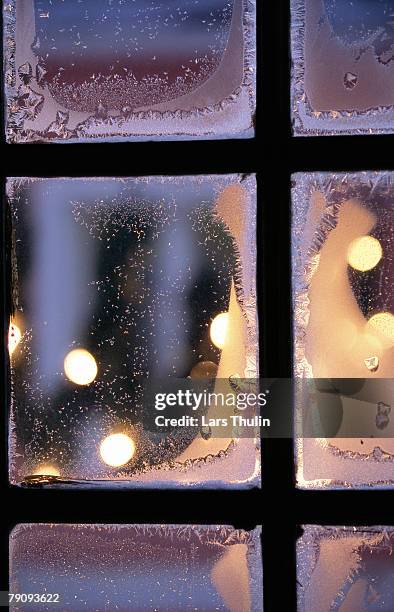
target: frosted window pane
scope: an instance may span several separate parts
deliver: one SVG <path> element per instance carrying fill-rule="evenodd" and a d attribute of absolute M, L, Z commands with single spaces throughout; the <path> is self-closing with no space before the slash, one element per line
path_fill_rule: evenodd
<path fill-rule="evenodd" d="M 292 0 L 292 57 L 293 61 L 292 84 L 292 109 L 295 135 L 366 134 L 394 133 L 394 32 L 393 28 L 394 0 Z"/>
<path fill-rule="evenodd" d="M 249 532 L 225 526 L 153 525 L 62 525 L 33 524 L 17 526 L 10 535 L 10 593 L 59 593 L 59 604 L 19 605 L 10 609 L 25 612 L 34 608 L 42 611 L 59 609 L 112 611 L 117 610 L 159 610 L 163 612 L 210 610 L 241 612 L 262 612 L 262 568 L 260 528 Z"/>
<path fill-rule="evenodd" d="M 174 2 L 131 0 L 3 0 L 5 44 L 6 129 L 9 142 L 74 142 L 92 140 L 243 138 L 253 136 L 253 116 L 255 108 L 255 0 L 181 0 Z"/>
<path fill-rule="evenodd" d="M 394 433 L 392 415 L 394 344 L 393 326 L 394 308 L 393 274 L 394 270 L 394 174 L 387 172 L 365 172 L 354 174 L 298 174 L 293 176 L 293 242 L 294 365 L 296 377 L 335 380 L 335 388 L 343 388 L 342 405 L 333 406 L 333 413 L 338 410 L 335 438 L 311 438 L 296 440 L 298 484 L 303 487 L 389 487 L 394 485 Z M 349 423 L 356 423 L 362 418 L 370 418 L 369 435 L 362 438 L 352 435 Z M 306 407 L 300 391 L 297 395 L 296 415 Z M 340 379 L 354 379 L 347 383 Z"/>
<path fill-rule="evenodd" d="M 12 483 L 53 484 L 71 481 L 138 486 L 251 486 L 259 483 L 259 456 L 258 439 L 219 438 L 195 427 L 178 427 L 171 431 L 151 427 L 153 407 L 145 398 L 146 381 L 208 377 L 217 381 L 229 381 L 230 377 L 257 377 L 257 326 L 255 280 L 255 177 L 232 175 L 197 177 L 118 179 L 10 179 L 7 186 L 13 226 L 12 265 L 12 291 L 14 312 L 10 324 L 11 383 L 10 476 Z M 212 341 L 212 322 L 223 313 L 227 321 L 226 340 L 221 349 Z"/>
<path fill-rule="evenodd" d="M 298 612 L 337 612 L 391 612 L 394 608 L 394 562 L 392 552 L 394 541 L 393 527 L 330 527 L 306 526 L 297 546 Z"/>

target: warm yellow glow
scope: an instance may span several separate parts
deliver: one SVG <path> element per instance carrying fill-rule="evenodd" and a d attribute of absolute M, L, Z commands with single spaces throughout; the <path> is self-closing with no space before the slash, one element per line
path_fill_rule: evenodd
<path fill-rule="evenodd" d="M 376 266 L 382 258 L 383 252 L 380 242 L 374 237 L 366 235 L 366 236 L 359 237 L 352 241 L 348 249 L 347 260 L 349 265 L 356 270 L 364 272 L 370 270 Z"/>
<path fill-rule="evenodd" d="M 349 347 L 353 364 L 354 363 L 359 363 L 371 357 L 375 356 L 379 358 L 383 357 L 384 348 L 379 336 L 367 325 L 364 331 L 359 332 L 356 342 Z"/>
<path fill-rule="evenodd" d="M 129 463 L 135 452 L 135 443 L 130 437 L 122 433 L 111 434 L 102 441 L 100 447 L 100 454 L 104 463 L 113 467 L 119 467 Z"/>
<path fill-rule="evenodd" d="M 33 476 L 52 476 L 59 477 L 60 473 L 56 466 L 48 464 L 42 464 L 37 467 L 32 473 Z"/>
<path fill-rule="evenodd" d="M 21 340 L 22 334 L 18 326 L 13 322 L 11 322 L 10 325 L 9 329 L 8 342 L 8 346 L 9 354 L 12 355 Z"/>
<path fill-rule="evenodd" d="M 228 312 L 224 312 L 216 316 L 213 320 L 211 324 L 210 331 L 210 335 L 212 343 L 219 349 L 223 349 L 226 342 L 228 330 L 229 316 Z"/>
<path fill-rule="evenodd" d="M 391 342 L 394 343 L 394 315 L 388 312 L 384 312 L 373 315 L 368 322 L 368 326 L 378 333 L 386 338 Z"/>
<path fill-rule="evenodd" d="M 87 385 L 94 381 L 97 375 L 98 370 L 95 358 L 87 350 L 81 349 L 77 349 L 69 352 L 64 361 L 64 370 L 68 379 L 78 385 Z"/>
<path fill-rule="evenodd" d="M 218 368 L 217 364 L 210 361 L 203 361 L 197 363 L 192 369 L 190 373 L 190 377 L 198 379 L 199 378 L 215 378 L 217 374 Z"/>

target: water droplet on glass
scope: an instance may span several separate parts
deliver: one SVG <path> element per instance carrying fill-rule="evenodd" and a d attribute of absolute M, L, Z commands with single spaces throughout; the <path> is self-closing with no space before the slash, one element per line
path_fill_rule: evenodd
<path fill-rule="evenodd" d="M 377 356 L 373 356 L 364 360 L 364 362 L 368 370 L 372 372 L 376 372 L 378 370 L 379 366 L 379 359 Z"/>
<path fill-rule="evenodd" d="M 212 430 L 210 426 L 209 425 L 205 425 L 200 428 L 200 432 L 201 436 L 204 440 L 208 440 L 212 435 Z"/>
<path fill-rule="evenodd" d="M 355 88 L 358 82 L 358 76 L 355 74 L 351 72 L 347 72 L 344 76 L 344 85 L 346 89 L 351 90 Z"/>

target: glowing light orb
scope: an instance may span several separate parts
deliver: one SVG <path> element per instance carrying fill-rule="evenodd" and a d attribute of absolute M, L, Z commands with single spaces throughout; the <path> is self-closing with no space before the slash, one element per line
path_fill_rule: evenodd
<path fill-rule="evenodd" d="M 190 377 L 195 379 L 202 378 L 213 378 L 217 377 L 218 365 L 210 361 L 203 361 L 196 364 L 192 369 L 190 373 Z"/>
<path fill-rule="evenodd" d="M 48 464 L 42 464 L 37 467 L 32 473 L 33 476 L 53 476 L 58 477 L 60 476 L 60 472 L 57 468 L 56 466 Z"/>
<path fill-rule="evenodd" d="M 12 355 L 21 340 L 22 334 L 18 326 L 13 322 L 11 322 L 9 327 L 8 342 L 8 346 L 9 354 Z"/>
<path fill-rule="evenodd" d="M 128 463 L 134 455 L 136 447 L 134 442 L 128 435 L 121 433 L 116 434 L 111 434 L 102 441 L 100 447 L 100 454 L 103 462 L 112 467 L 119 467 Z"/>
<path fill-rule="evenodd" d="M 383 255 L 381 244 L 376 238 L 367 235 L 354 239 L 348 247 L 347 260 L 349 265 L 356 270 L 363 272 L 373 269 L 380 261 Z"/>
<path fill-rule="evenodd" d="M 78 385 L 87 385 L 94 381 L 97 375 L 98 369 L 95 359 L 91 353 L 84 349 L 76 349 L 67 354 L 64 363 L 64 370 L 68 379 Z"/>
<path fill-rule="evenodd" d="M 383 336 L 389 339 L 394 344 L 394 315 L 388 312 L 382 312 L 374 315 L 370 318 L 368 322 L 368 326 L 372 327 L 376 331 Z"/>
<path fill-rule="evenodd" d="M 229 316 L 228 312 L 224 312 L 216 316 L 213 320 L 210 327 L 210 337 L 212 342 L 217 348 L 222 349 L 224 348 L 226 341 L 228 332 Z"/>

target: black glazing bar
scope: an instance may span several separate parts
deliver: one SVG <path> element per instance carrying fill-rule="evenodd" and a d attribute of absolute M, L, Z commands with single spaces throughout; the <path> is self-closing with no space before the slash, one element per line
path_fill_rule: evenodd
<path fill-rule="evenodd" d="M 259 306 L 261 349 L 261 370 L 263 376 L 269 376 L 275 372 L 283 376 L 291 376 L 290 256 L 289 247 L 290 215 L 288 166 L 292 157 L 292 145 L 290 120 L 289 39 L 289 2 L 262 2 L 259 40 L 261 44 L 258 100 L 257 148 L 262 153 L 259 157 L 259 169 L 261 173 L 258 226 L 262 226 L 262 236 L 258 243 L 261 252 L 258 257 L 261 286 Z M 264 564 L 264 598 L 266 610 L 294 610 L 296 603 L 296 580 L 294 546 L 295 527 L 290 511 L 287 517 L 274 509 L 291 507 L 293 496 L 293 469 L 292 444 L 290 440 L 262 440 L 263 466 L 262 522 L 264 526 L 263 554 Z M 288 588 L 284 589 L 280 586 L 285 575 Z"/>

